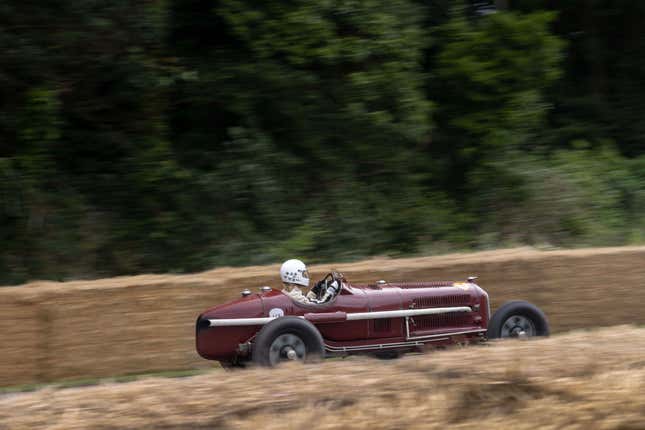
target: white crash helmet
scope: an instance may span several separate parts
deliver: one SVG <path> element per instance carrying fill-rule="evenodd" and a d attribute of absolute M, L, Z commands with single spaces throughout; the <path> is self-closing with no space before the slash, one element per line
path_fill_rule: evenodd
<path fill-rule="evenodd" d="M 284 262 L 281 267 L 280 271 L 280 275 L 283 283 L 294 284 L 300 285 L 305 287 L 309 287 L 309 277 L 306 266 L 301 260 L 295 259 L 291 259 Z"/>

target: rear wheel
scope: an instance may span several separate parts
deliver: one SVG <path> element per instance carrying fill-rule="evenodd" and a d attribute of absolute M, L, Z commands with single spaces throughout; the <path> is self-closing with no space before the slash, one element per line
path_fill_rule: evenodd
<path fill-rule="evenodd" d="M 549 335 L 549 326 L 545 315 L 540 309 L 530 303 L 523 301 L 514 301 L 506 303 L 497 310 L 489 322 L 487 333 L 488 339 L 497 338 L 519 338 Z"/>
<path fill-rule="evenodd" d="M 313 324 L 301 318 L 288 316 L 278 318 L 264 326 L 255 338 L 252 355 L 254 364 L 264 366 L 274 366 L 286 361 L 299 361 L 310 362 L 318 360 L 324 356 L 324 342 L 321 335 Z"/>

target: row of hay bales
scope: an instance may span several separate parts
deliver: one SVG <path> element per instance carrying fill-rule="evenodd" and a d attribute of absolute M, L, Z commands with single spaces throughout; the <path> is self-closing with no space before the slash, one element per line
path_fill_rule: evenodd
<path fill-rule="evenodd" d="M 193 275 L 149 275 L 63 283 L 37 282 L 21 286 L 0 288 L 0 386 L 46 382 L 68 378 L 89 378 L 173 369 L 204 367 L 212 365 L 198 357 L 194 350 L 194 321 L 199 312 L 208 307 L 237 297 L 243 288 L 256 289 L 262 285 L 279 286 L 278 265 L 232 269 L 224 268 Z M 548 315 L 554 332 L 580 328 L 632 323 L 643 324 L 645 320 L 641 307 L 645 300 L 645 246 L 559 251 L 539 251 L 527 248 L 407 259 L 374 259 L 361 262 L 312 266 L 310 270 L 315 278 L 321 276 L 331 267 L 341 270 L 350 281 L 357 283 L 378 280 L 463 280 L 469 275 L 477 275 L 481 286 L 489 291 L 494 308 L 506 300 L 525 299 L 538 304 Z"/>

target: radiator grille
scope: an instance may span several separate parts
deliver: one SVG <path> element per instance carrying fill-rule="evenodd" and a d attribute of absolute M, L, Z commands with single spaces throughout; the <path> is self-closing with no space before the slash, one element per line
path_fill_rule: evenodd
<path fill-rule="evenodd" d="M 457 294 L 453 295 L 424 297 L 415 298 L 413 301 L 414 308 L 430 308 L 434 307 L 455 306 L 462 306 L 470 304 L 471 295 L 466 294 Z"/>
<path fill-rule="evenodd" d="M 439 314 L 437 315 L 431 315 L 411 318 L 410 324 L 413 331 L 420 330 L 426 330 L 446 328 L 458 328 L 464 326 L 468 326 L 473 324 L 472 320 L 472 316 L 461 314 Z"/>

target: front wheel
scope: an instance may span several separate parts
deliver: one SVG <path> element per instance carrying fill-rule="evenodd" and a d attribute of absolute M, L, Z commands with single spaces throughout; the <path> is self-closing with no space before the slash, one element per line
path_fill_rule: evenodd
<path fill-rule="evenodd" d="M 543 312 L 539 308 L 532 304 L 525 301 L 513 301 L 504 304 L 493 315 L 488 324 L 487 335 L 488 339 L 499 338 L 518 338 L 540 336 L 549 336 L 549 327 L 547 319 Z"/>
<path fill-rule="evenodd" d="M 277 318 L 263 327 L 256 337 L 253 345 L 252 358 L 254 363 L 261 366 L 273 366 L 286 361 L 300 361 L 309 362 L 318 360 L 324 356 L 324 342 L 319 332 L 313 324 L 301 318 L 288 316 Z"/>

